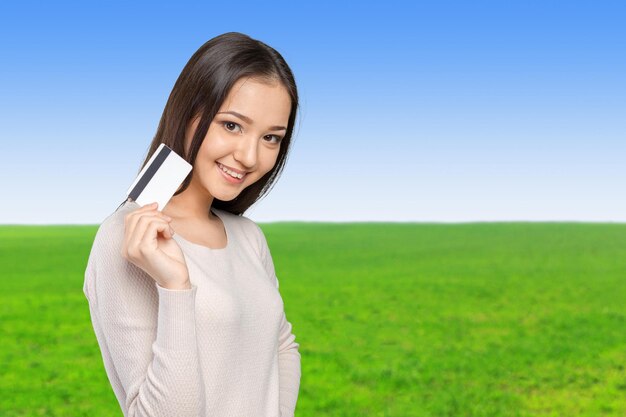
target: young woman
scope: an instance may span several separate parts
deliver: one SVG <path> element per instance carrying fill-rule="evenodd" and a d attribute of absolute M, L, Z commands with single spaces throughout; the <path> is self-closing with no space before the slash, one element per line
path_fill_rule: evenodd
<path fill-rule="evenodd" d="M 287 321 L 271 254 L 261 228 L 242 214 L 266 193 L 282 171 L 290 146 L 299 100 L 293 74 L 281 55 L 270 46 L 241 33 L 227 33 L 207 41 L 191 58 L 176 81 L 143 165 L 163 142 L 194 166 L 190 174 L 164 209 L 127 200 L 99 226 L 88 260 L 83 290 L 88 300 L 91 318 L 109 380 L 125 416 L 164 416 L 245 416 L 282 417 L 294 415 L 301 377 L 300 356 L 291 323 Z"/>

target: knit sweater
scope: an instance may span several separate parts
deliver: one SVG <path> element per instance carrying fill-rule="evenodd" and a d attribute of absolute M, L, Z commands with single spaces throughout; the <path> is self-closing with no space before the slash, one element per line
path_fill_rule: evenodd
<path fill-rule="evenodd" d="M 188 241 L 176 233 L 173 237 L 183 252 L 189 272 L 191 289 L 170 290 L 160 286 L 148 274 L 121 255 L 125 229 L 124 220 L 126 214 L 140 207 L 136 202 L 126 202 L 104 220 L 97 231 L 87 264 L 83 291 L 88 301 L 91 319 L 108 378 L 125 417 L 209 417 L 286 417 L 294 415 L 301 377 L 300 356 L 291 323 L 287 321 L 271 254 L 262 230 L 249 218 L 213 208 L 211 209 L 223 222 L 227 237 L 227 247 L 214 249 Z"/>

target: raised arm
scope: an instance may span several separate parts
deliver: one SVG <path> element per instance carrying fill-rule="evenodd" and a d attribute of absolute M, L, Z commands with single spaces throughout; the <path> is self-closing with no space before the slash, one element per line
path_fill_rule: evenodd
<path fill-rule="evenodd" d="M 124 232 L 124 225 L 111 222 L 101 226 L 96 235 L 85 273 L 84 292 L 89 301 L 91 319 L 100 348 L 107 374 L 125 417 L 170 417 L 203 416 L 205 412 L 204 386 L 201 373 L 196 336 L 195 319 L 195 299 L 197 287 L 181 290 L 170 290 L 162 287 L 141 269 L 124 259 L 120 253 Z"/>

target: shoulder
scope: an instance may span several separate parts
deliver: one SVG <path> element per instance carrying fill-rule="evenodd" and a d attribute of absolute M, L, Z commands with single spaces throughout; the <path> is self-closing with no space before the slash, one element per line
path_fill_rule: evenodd
<path fill-rule="evenodd" d="M 102 221 L 96 233 L 88 260 L 84 290 L 89 299 L 96 300 L 91 294 L 101 293 L 117 294 L 121 291 L 133 292 L 142 291 L 157 291 L 153 286 L 153 280 L 141 269 L 124 258 L 121 253 L 125 232 L 125 215 L 140 207 L 136 202 L 126 202 Z"/>
<path fill-rule="evenodd" d="M 130 201 L 126 201 L 104 219 L 101 223 L 97 231 L 95 239 L 96 243 L 119 243 L 123 241 L 125 226 L 125 219 L 126 215 L 141 207 L 136 202 Z"/>
<path fill-rule="evenodd" d="M 126 264 L 125 260 L 120 256 L 125 234 L 125 219 L 126 215 L 141 207 L 136 203 L 131 201 L 126 201 L 113 212 L 103 219 L 96 232 L 90 254 L 90 258 L 99 258 L 106 259 L 107 263 L 114 264 Z"/>

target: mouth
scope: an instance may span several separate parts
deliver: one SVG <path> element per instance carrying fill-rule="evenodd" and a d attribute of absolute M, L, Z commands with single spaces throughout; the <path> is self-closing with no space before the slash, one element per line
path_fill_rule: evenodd
<path fill-rule="evenodd" d="M 246 177 L 248 173 L 244 171 L 236 170 L 226 166 L 216 161 L 216 167 L 220 172 L 225 179 L 232 183 L 241 183 Z"/>

